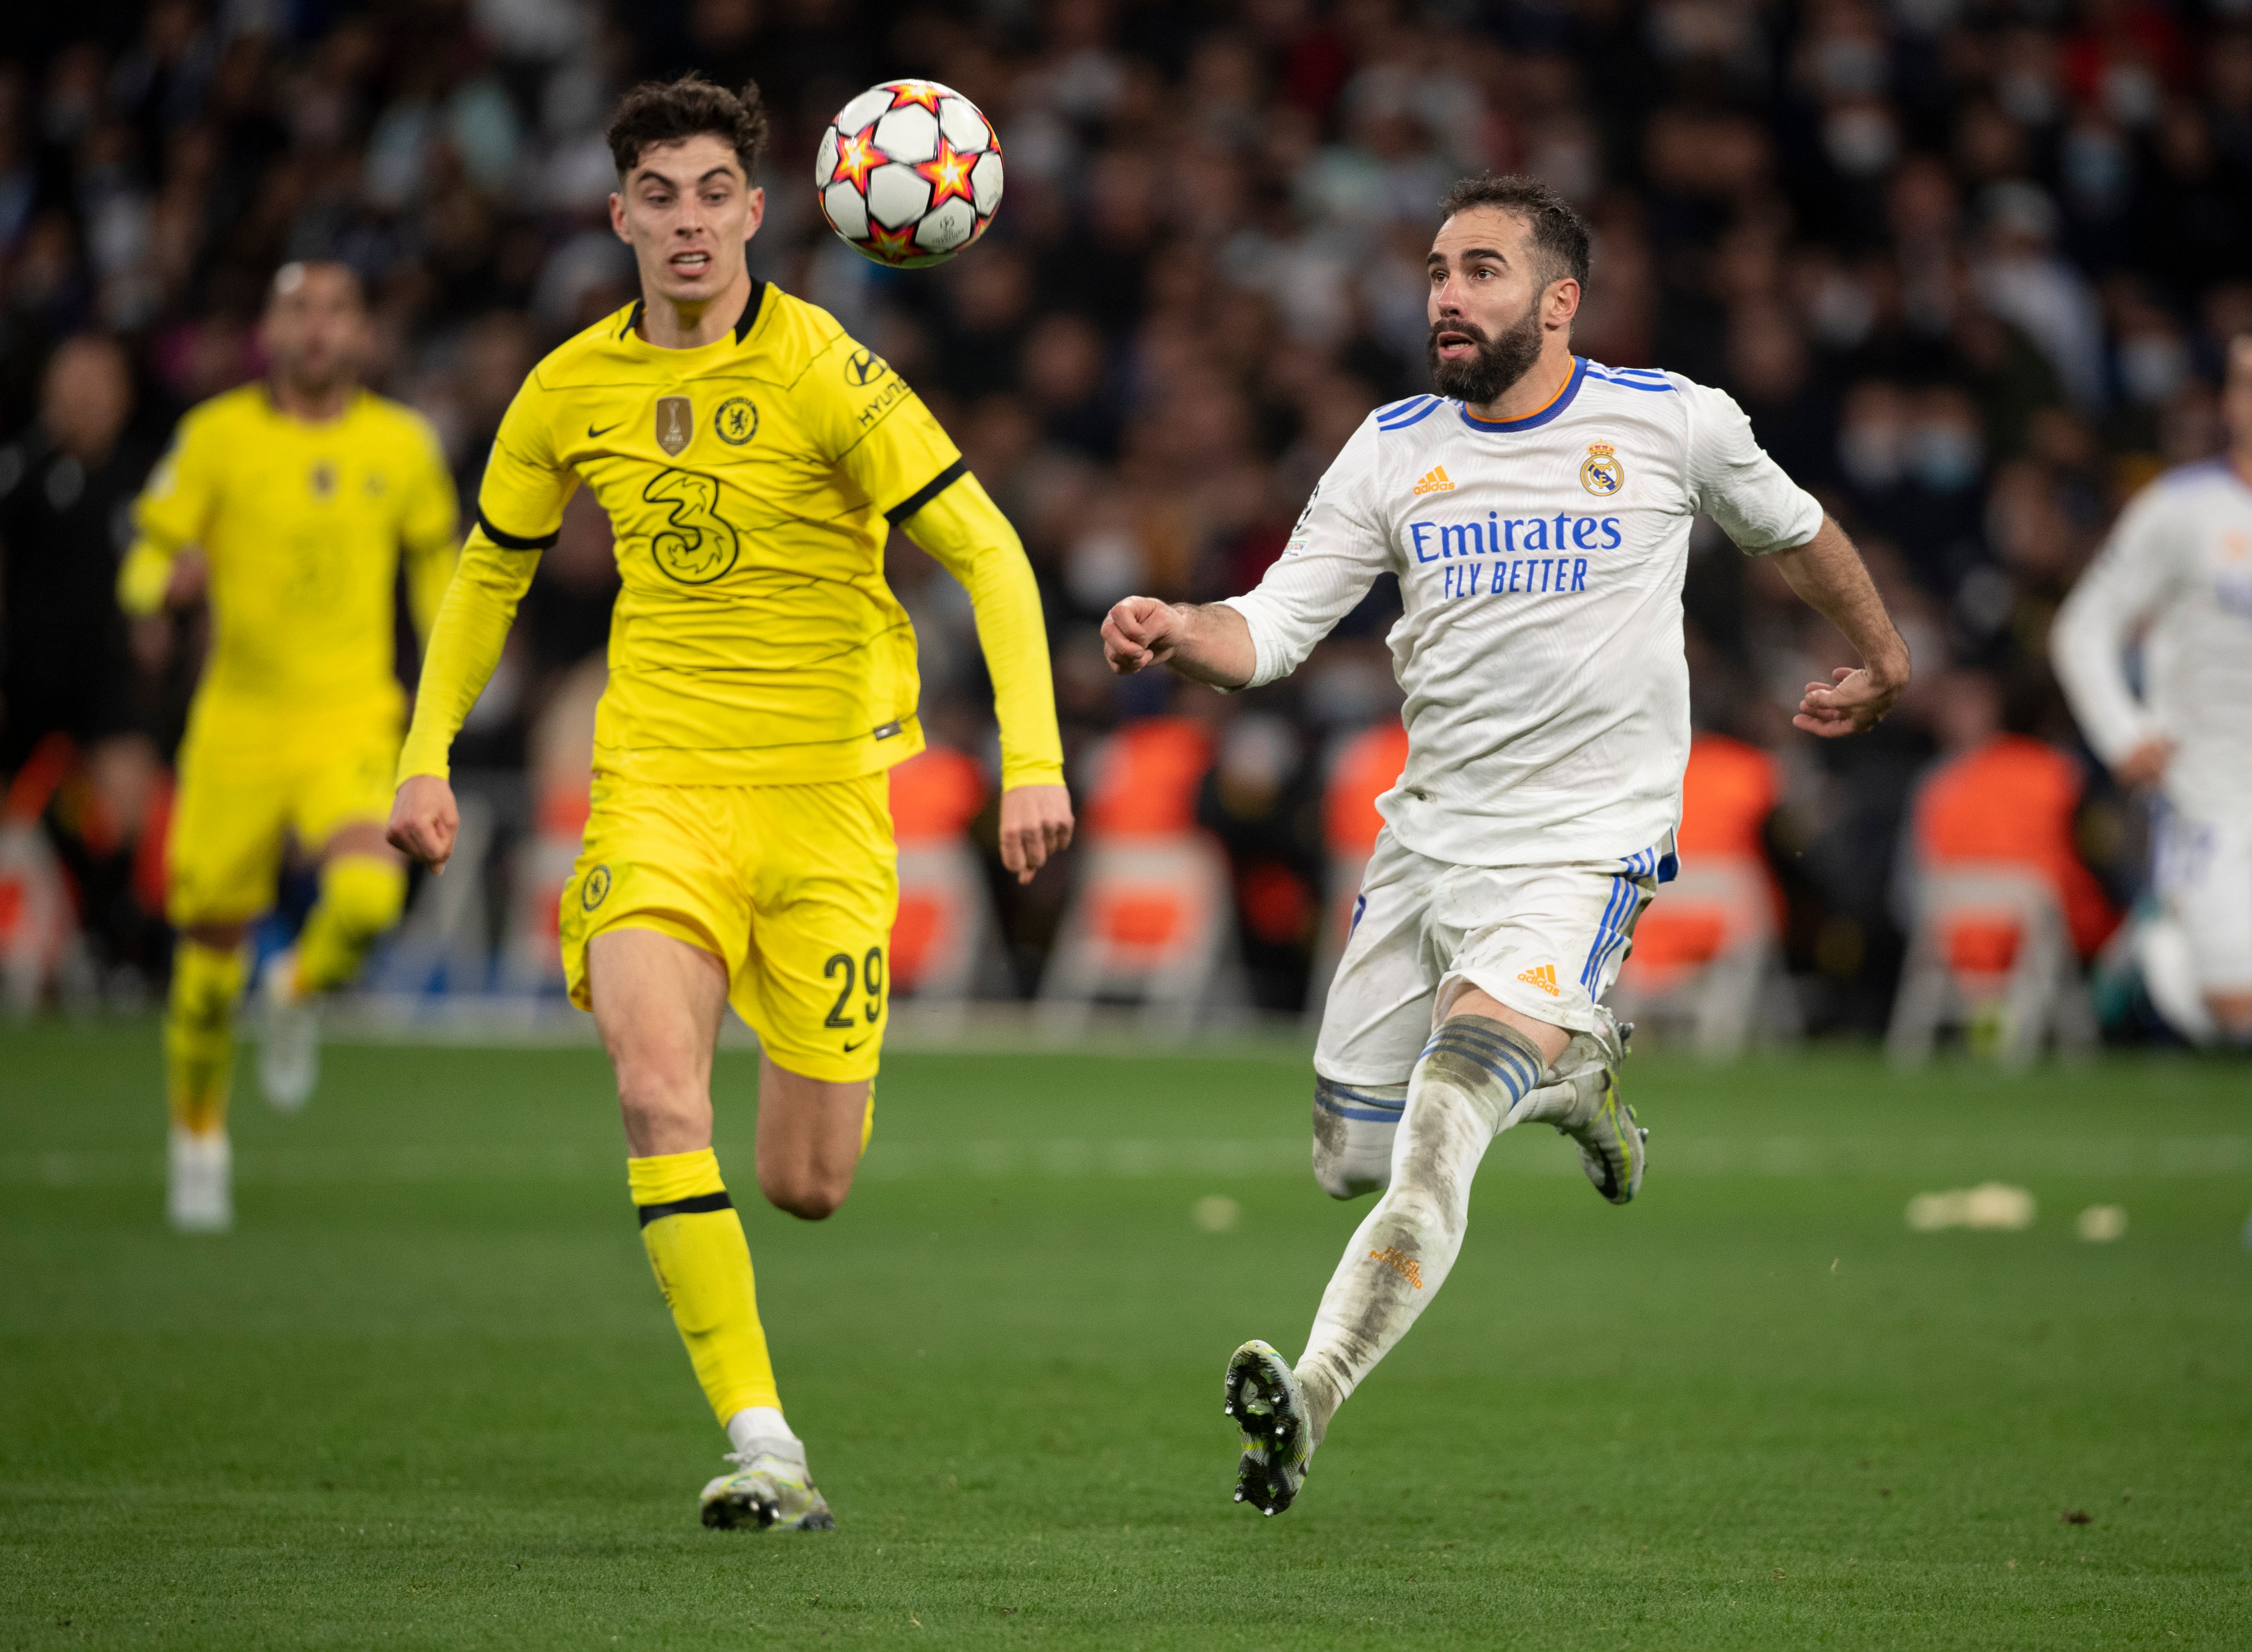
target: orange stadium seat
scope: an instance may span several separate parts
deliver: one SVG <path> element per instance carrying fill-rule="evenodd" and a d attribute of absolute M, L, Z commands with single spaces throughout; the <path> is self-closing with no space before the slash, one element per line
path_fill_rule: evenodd
<path fill-rule="evenodd" d="M 1384 822 L 1376 807 L 1377 799 L 1396 784 L 1404 770 L 1409 743 L 1405 727 L 1395 719 L 1375 725 L 1351 737 L 1337 749 L 1327 775 L 1324 798 L 1324 833 L 1328 867 L 1328 901 L 1309 978 L 1306 1015 L 1317 1026 L 1325 1004 L 1327 990 L 1352 927 L 1361 879 Z"/>
<path fill-rule="evenodd" d="M 67 872 L 55 855 L 40 825 L 40 816 L 76 759 L 76 747 L 67 737 L 53 732 L 37 745 L 15 776 L 0 807 L 0 995 L 10 1012 L 21 1017 L 36 1009 L 50 982 L 55 979 L 77 937 L 78 916 Z"/>
<path fill-rule="evenodd" d="M 889 947 L 892 994 L 927 1001 L 961 1003 L 972 996 L 979 969 L 998 943 L 984 871 L 967 836 L 968 825 L 985 805 L 990 788 L 977 760 L 949 746 L 932 746 L 888 773 L 891 809 L 898 851 L 899 904 Z"/>
<path fill-rule="evenodd" d="M 1764 854 L 1763 829 L 1780 796 L 1780 777 L 1774 756 L 1759 747 L 1715 732 L 1699 732 L 1693 739 L 1683 783 L 1682 818 L 1676 836 L 1679 870 L 1641 917 L 1612 1003 L 1628 1019 L 1690 1020 L 1699 1052 L 1720 1059 L 1734 1056 L 1762 1022 L 1775 1032 L 1796 1032 L 1799 1020 L 1783 981 L 1780 935 L 1783 901 Z"/>
<path fill-rule="evenodd" d="M 1943 764 L 1924 782 L 1911 819 L 1915 893 L 1911 942 L 1887 1040 L 1894 1059 L 1911 1065 L 1927 1059 L 1942 1026 L 1992 1020 L 1999 1056 L 2010 1065 L 2029 1063 L 2050 1036 L 2066 1050 L 2089 1048 L 2096 1038 L 2094 1017 L 2078 967 L 2116 927 L 2117 914 L 2074 848 L 2074 819 L 2084 782 L 2074 760 L 2038 739 L 2003 733 Z"/>
<path fill-rule="evenodd" d="M 1234 985 L 1232 978 L 1234 925 L 1230 875 L 1225 852 L 1195 824 L 1198 789 L 1213 761 L 1213 742 L 1205 725 L 1191 718 L 1157 717 L 1129 725 L 1106 740 L 1095 755 L 1078 882 L 1039 989 L 1045 1020 L 1052 1025 L 1075 1024 L 1095 1002 L 1109 999 L 1139 1002 L 1150 1019 L 1185 1025 Z"/>

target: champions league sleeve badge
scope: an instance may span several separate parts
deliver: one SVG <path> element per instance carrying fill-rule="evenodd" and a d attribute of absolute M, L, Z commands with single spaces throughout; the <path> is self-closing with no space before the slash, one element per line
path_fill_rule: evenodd
<path fill-rule="evenodd" d="M 1588 493 L 1597 496 L 1608 496 L 1616 493 L 1623 483 L 1623 469 L 1612 443 L 1598 441 L 1588 444 L 1588 457 L 1579 470 L 1580 483 Z"/>

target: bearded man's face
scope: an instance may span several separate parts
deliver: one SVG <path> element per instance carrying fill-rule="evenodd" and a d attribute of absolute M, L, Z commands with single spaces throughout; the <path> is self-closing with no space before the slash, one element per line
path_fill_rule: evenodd
<path fill-rule="evenodd" d="M 1537 295 L 1516 320 L 1492 335 L 1465 316 L 1444 317 L 1433 323 L 1426 351 L 1434 388 L 1439 394 L 1475 406 L 1489 404 L 1500 397 L 1529 371 L 1540 356 L 1541 347 L 1540 297 Z M 1464 353 L 1459 346 L 1465 340 L 1475 348 Z"/>

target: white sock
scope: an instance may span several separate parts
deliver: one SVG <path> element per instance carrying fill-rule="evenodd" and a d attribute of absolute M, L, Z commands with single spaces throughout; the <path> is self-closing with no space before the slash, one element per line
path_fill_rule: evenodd
<path fill-rule="evenodd" d="M 754 1406 L 738 1411 L 726 1420 L 726 1430 L 735 1450 L 740 1452 L 748 1450 L 753 1441 L 786 1440 L 801 1444 L 788 1424 L 782 1411 L 776 1407 Z"/>
<path fill-rule="evenodd" d="M 1449 1020 L 1428 1045 L 1412 1078 L 1394 1148 L 1389 1188 L 1356 1232 L 1324 1295 L 1296 1373 L 1305 1389 L 1314 1441 L 1319 1443 L 1335 1411 L 1405 1333 L 1442 1284 L 1462 1246 L 1473 1174 L 1494 1136 L 1511 1121 L 1511 1109 L 1544 1076 L 1545 1062 L 1528 1039 L 1504 1024 L 1485 1017 L 1464 1015 Z"/>

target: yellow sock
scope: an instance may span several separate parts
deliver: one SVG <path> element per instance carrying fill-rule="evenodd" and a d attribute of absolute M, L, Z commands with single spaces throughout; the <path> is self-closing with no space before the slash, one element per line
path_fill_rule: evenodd
<path fill-rule="evenodd" d="M 404 900 L 406 874 L 404 867 L 390 860 L 357 854 L 334 856 L 322 868 L 320 898 L 307 920 L 297 943 L 297 989 L 309 994 L 344 986 L 355 976 L 370 946 L 398 920 Z"/>
<path fill-rule="evenodd" d="M 695 1373 L 721 1425 L 746 1406 L 781 1407 L 766 1339 L 757 1312 L 754 1270 L 742 1227 L 723 1184 L 714 1152 L 707 1149 L 688 1153 L 629 1158 L 629 1185 L 652 1268 L 687 1349 Z"/>
<path fill-rule="evenodd" d="M 164 1028 L 169 1107 L 173 1121 L 196 1135 L 207 1135 L 224 1131 L 231 1084 L 234 1049 L 234 1008 L 243 986 L 247 966 L 241 948 L 216 949 L 184 938 L 177 945 Z"/>

